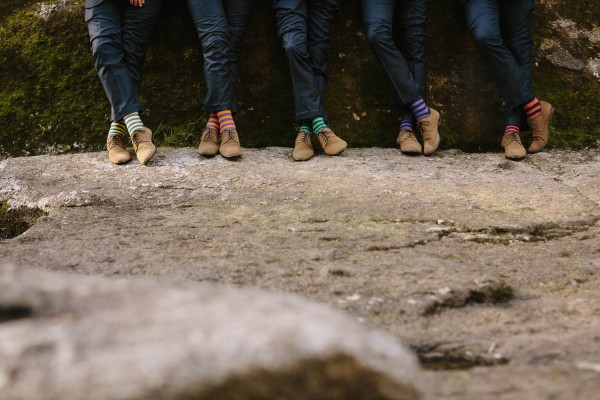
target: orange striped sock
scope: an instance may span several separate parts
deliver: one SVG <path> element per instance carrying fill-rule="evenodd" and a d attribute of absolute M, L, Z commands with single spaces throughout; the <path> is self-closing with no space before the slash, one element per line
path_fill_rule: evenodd
<path fill-rule="evenodd" d="M 527 102 L 523 105 L 523 110 L 525 111 L 527 119 L 534 117 L 540 113 L 541 113 L 542 107 L 540 102 L 537 98 L 533 98 L 533 99 Z"/>
<path fill-rule="evenodd" d="M 219 121 L 218 117 L 216 113 L 211 113 L 209 119 L 207 123 L 206 128 L 209 128 L 219 130 L 220 128 Z"/>
<path fill-rule="evenodd" d="M 217 113 L 219 125 L 220 125 L 220 131 L 222 132 L 225 130 L 232 130 L 236 129 L 236 126 L 233 119 L 231 110 L 222 110 Z"/>

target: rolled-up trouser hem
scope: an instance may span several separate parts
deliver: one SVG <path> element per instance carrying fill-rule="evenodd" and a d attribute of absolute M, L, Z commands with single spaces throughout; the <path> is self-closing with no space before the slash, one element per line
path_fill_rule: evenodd
<path fill-rule="evenodd" d="M 113 113 L 111 117 L 111 122 L 117 122 L 121 120 L 126 116 L 135 112 L 139 112 L 143 109 L 140 103 L 135 103 L 131 105 L 124 108 L 124 109 L 117 113 Z"/>
<path fill-rule="evenodd" d="M 317 111 L 306 112 L 300 113 L 295 115 L 296 120 L 299 121 L 307 119 L 312 119 L 318 117 L 323 117 L 325 116 L 325 112 L 323 110 L 319 110 Z"/>
<path fill-rule="evenodd" d="M 216 112 L 224 110 L 228 110 L 235 111 L 232 109 L 236 108 L 237 109 L 233 104 L 229 103 L 220 103 L 222 104 L 212 105 L 203 105 L 203 109 L 206 111 L 212 112 Z"/>

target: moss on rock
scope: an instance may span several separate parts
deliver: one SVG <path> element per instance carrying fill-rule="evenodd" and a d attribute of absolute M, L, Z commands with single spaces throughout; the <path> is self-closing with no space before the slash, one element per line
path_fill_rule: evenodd
<path fill-rule="evenodd" d="M 7 0 L 0 4 L 0 108 L 0 156 L 102 149 L 109 120 L 109 106 L 94 70 L 81 0 L 57 0 L 44 2 Z M 466 28 L 459 8 L 453 1 L 433 0 L 430 18 L 428 52 L 429 76 L 428 99 L 432 106 L 441 109 L 444 117 L 442 147 L 474 151 L 498 149 L 502 124 L 501 99 L 491 76 Z M 583 32 L 593 32 L 597 22 L 590 13 L 595 0 L 584 0 L 576 4 L 562 0 L 537 3 L 534 25 L 536 39 L 534 82 L 538 97 L 552 102 L 558 108 L 553 126 L 551 146 L 578 148 L 597 144 L 600 133 L 600 81 L 589 73 L 572 71 L 552 65 L 545 56 L 558 46 L 584 61 L 600 55 L 600 45 Z M 183 0 L 165 2 L 163 14 L 147 59 L 143 89 L 144 119 L 155 131 L 159 145 L 194 146 L 208 115 L 201 108 L 204 95 L 201 48 Z M 394 146 L 399 114 L 380 66 L 372 55 L 364 38 L 359 1 L 347 0 L 341 13 L 335 20 L 330 55 L 329 93 L 327 103 L 330 125 L 353 146 Z M 239 113 L 237 120 L 245 146 L 291 146 L 294 136 L 293 106 L 290 77 L 276 29 L 270 0 L 257 0 L 246 39 L 238 87 Z M 583 33 L 573 38 L 557 21 L 566 19 L 573 21 Z M 552 46 L 542 48 L 550 39 Z"/>

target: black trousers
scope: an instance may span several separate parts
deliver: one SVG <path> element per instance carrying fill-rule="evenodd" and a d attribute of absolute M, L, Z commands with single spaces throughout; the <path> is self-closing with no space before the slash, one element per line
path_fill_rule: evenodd
<path fill-rule="evenodd" d="M 95 58 L 95 67 L 111 106 L 111 121 L 120 121 L 124 116 L 142 109 L 139 99 L 142 79 L 142 73 L 145 54 L 151 40 L 151 34 L 158 19 L 161 6 L 161 0 L 146 0 L 144 7 L 135 7 L 123 0 L 105 0 L 98 4 L 86 6 L 85 17 L 90 37 L 92 52 Z"/>

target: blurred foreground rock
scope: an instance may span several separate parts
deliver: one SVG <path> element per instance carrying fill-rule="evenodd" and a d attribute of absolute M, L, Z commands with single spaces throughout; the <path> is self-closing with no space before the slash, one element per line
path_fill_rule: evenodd
<path fill-rule="evenodd" d="M 291 295 L 281 295 L 209 285 L 186 287 L 127 280 L 116 280 L 4 266 L 0 268 L 0 391 L 2 399 L 52 400 L 79 399 L 98 400 L 173 399 L 417 399 L 417 368 L 413 356 L 391 337 L 370 331 L 342 314 Z"/>

